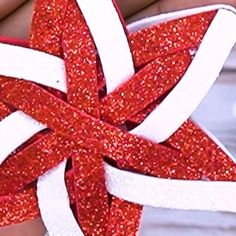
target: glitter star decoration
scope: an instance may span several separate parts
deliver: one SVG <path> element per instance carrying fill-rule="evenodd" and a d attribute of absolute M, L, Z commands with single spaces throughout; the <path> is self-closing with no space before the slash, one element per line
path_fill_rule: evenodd
<path fill-rule="evenodd" d="M 188 118 L 207 92 L 219 73 L 226 58 L 236 40 L 236 32 L 227 25 L 236 19 L 235 10 L 230 7 L 218 5 L 169 14 L 165 17 L 156 17 L 136 23 L 127 28 L 123 24 L 115 3 L 108 0 L 93 2 L 76 0 L 36 0 L 30 42 L 18 44 L 2 40 L 0 47 L 1 56 L 0 67 L 0 161 L 0 226 L 14 224 L 41 216 L 50 235 L 137 235 L 143 205 L 189 209 L 232 210 L 226 196 L 222 201 L 213 197 L 220 184 L 232 194 L 231 184 L 236 180 L 236 166 L 231 156 L 225 149 L 200 127 Z M 210 193 L 208 206 L 184 194 L 204 196 Z M 180 183 L 185 187 L 183 195 L 167 197 L 178 191 Z M 199 191 L 191 194 L 188 187 L 189 183 Z M 145 193 L 145 186 L 150 186 L 152 190 L 149 195 Z M 170 183 L 174 187 L 167 190 L 163 188 Z M 203 187 L 211 191 L 199 192 Z M 214 50 L 220 46 L 220 53 Z M 160 196 L 158 191 L 163 191 L 164 195 Z"/>

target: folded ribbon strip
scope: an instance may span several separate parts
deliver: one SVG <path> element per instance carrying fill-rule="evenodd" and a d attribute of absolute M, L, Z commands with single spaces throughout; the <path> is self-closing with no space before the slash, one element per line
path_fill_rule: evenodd
<path fill-rule="evenodd" d="M 224 151 L 213 142 L 203 131 L 190 121 L 183 123 L 193 107 L 187 109 L 182 117 L 176 110 L 176 115 L 180 120 L 160 139 L 162 124 L 158 122 L 156 131 L 152 116 L 165 103 L 172 109 L 165 101 L 169 101 L 173 93 L 185 82 L 176 85 L 189 70 L 194 70 L 194 57 L 192 64 L 189 50 L 199 50 L 196 59 L 206 53 L 201 47 L 201 43 L 225 15 L 230 15 L 222 25 L 236 19 L 234 13 L 215 7 L 211 11 L 203 10 L 187 16 L 141 30 L 126 37 L 122 26 L 111 2 L 104 0 L 94 4 L 79 0 L 80 10 L 74 0 L 59 0 L 55 1 L 37 0 L 35 8 L 30 47 L 50 54 L 43 54 L 34 50 L 15 46 L 0 45 L 0 50 L 13 49 L 8 53 L 14 56 L 14 50 L 22 51 L 22 56 L 16 56 L 16 63 L 7 64 L 7 60 L 3 59 L 3 65 L 0 74 L 25 79 L 21 80 L 4 77 L 0 77 L 0 115 L 2 119 L 0 126 L 1 147 L 6 147 L 6 151 L 0 151 L 2 163 L 0 170 L 0 193 L 2 197 L 22 191 L 39 177 L 37 192 L 41 214 L 50 235 L 115 235 L 135 235 L 139 225 L 141 206 L 113 197 L 110 205 L 105 184 L 104 157 L 120 168 L 158 177 L 180 179 L 199 180 L 205 177 L 211 180 L 235 180 L 236 166 Z M 152 104 L 149 117 L 129 133 L 121 129 L 121 125 L 141 114 L 147 116 L 145 109 Z M 53 69 L 49 68 L 42 72 L 43 62 L 36 60 L 31 65 L 31 70 L 17 66 L 24 62 L 26 54 L 32 57 L 38 58 L 43 57 L 49 62 L 53 62 Z M 108 94 L 104 97 L 99 97 L 98 75 L 101 69 L 97 51 L 100 57 Z M 37 216 L 39 210 L 35 207 L 33 217 L 30 213 L 26 216 L 16 215 L 14 219 L 7 219 L 3 214 L 1 225 L 11 224 Z M 29 132 L 22 132 L 14 143 L 9 146 L 4 137 L 6 133 L 9 141 L 18 125 L 25 128 L 31 124 Z M 69 207 L 64 180 L 65 167 L 67 172 L 66 177 L 71 203 L 75 204 L 75 214 L 83 231 L 78 226 Z M 60 93 L 24 80 L 29 80 L 47 86 L 51 86 L 63 92 L 67 92 L 67 99 Z M 49 130 L 19 148 L 21 144 L 47 126 Z M 232 46 L 235 32 L 231 32 L 228 43 L 224 49 L 226 54 Z M 197 104 L 213 81 L 209 80 L 203 93 L 192 103 Z M 108 189 L 119 196 L 119 192 L 112 190 L 114 186 L 106 177 Z M 72 169 L 66 168 L 66 159 L 72 159 Z M 112 21 L 103 35 L 102 28 L 103 24 Z M 219 60 L 215 74 L 225 58 L 224 53 Z M 104 14 L 104 19 L 95 19 L 95 8 L 99 15 Z M 7 104 L 22 111 L 11 112 Z M 28 203 L 22 198 L 22 206 L 28 209 Z M 112 26 L 117 34 L 109 36 Z M 117 46 L 119 50 L 114 50 L 114 61 L 111 50 Z M 1 201 L 3 209 L 9 202 Z M 38 199 L 32 197 L 33 207 Z M 16 149 L 20 148 L 9 157 L 6 156 Z M 106 173 L 112 170 L 106 165 Z M 109 8 L 108 13 L 102 11 Z M 46 77 L 55 81 L 47 81 Z M 158 144 L 161 140 L 166 143 Z M 13 209 L 17 215 L 18 210 Z M 128 41 L 131 49 L 129 52 Z M 54 56 L 62 57 L 62 60 Z M 169 117 L 171 121 L 175 117 Z M 214 74 L 210 77 L 215 79 Z M 229 31 L 227 26 L 225 32 Z"/>

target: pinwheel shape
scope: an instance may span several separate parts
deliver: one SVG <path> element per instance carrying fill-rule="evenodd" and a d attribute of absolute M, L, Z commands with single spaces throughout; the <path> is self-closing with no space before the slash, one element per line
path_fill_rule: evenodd
<path fill-rule="evenodd" d="M 72 0 L 36 0 L 29 45 L 22 43 L 18 46 L 5 39 L 0 45 L 1 56 L 0 61 L 0 146 L 0 162 L 1 225 L 8 225 L 34 218 L 40 214 L 50 235 L 136 235 L 138 228 L 143 205 L 182 209 L 214 210 L 236 212 L 236 208 L 233 200 L 236 195 L 235 183 L 236 177 L 236 166 L 232 156 L 212 135 L 188 118 L 204 97 L 218 76 L 236 40 L 236 29 L 230 26 L 236 21 L 236 12 L 234 8 L 223 5 L 216 5 L 177 12 L 150 18 L 130 25 L 127 31 L 123 24 L 115 3 L 108 0 L 92 1 Z"/>

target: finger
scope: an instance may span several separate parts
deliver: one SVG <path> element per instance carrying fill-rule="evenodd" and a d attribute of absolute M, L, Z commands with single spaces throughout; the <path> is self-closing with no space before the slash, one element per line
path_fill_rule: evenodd
<path fill-rule="evenodd" d="M 120 9 L 124 17 L 127 17 L 132 15 L 143 9 L 149 5 L 155 2 L 156 0 L 123 0 L 118 0 L 116 1 L 119 6 Z"/>
<path fill-rule="evenodd" d="M 25 39 L 29 37 L 29 31 L 31 23 L 33 8 L 34 4 L 34 0 L 28 0 L 19 8 L 13 13 L 15 14 L 11 14 L 3 19 L 0 23 L 0 34 L 1 36 L 12 37 L 21 39 Z M 8 1 L 10 0 L 5 0 Z"/>
<path fill-rule="evenodd" d="M 236 0 L 191 0 L 193 1 L 185 0 L 160 0 L 151 5 L 134 15 L 128 19 L 128 22 L 133 22 L 133 21 L 141 19 L 145 17 L 156 15 L 161 13 L 165 13 L 178 10 L 196 7 L 201 6 L 216 4 L 228 4 L 233 6 L 236 7 Z"/>
<path fill-rule="evenodd" d="M 21 5 L 21 7 L 16 10 L 10 15 L 1 21 L 0 22 L 0 35 L 8 36 L 12 37 L 21 38 L 27 38 L 30 26 L 30 24 L 33 8 L 33 0 L 0 0 L 0 2 L 2 1 L 6 3 L 4 7 L 6 10 L 6 6 L 11 6 L 10 2 L 26 2 L 26 3 Z M 125 16 L 129 16 L 136 12 L 137 12 L 146 7 L 152 3 L 154 3 L 156 0 L 117 0 L 117 2 L 120 8 L 123 15 Z M 6 11 L 1 10 L 3 11 L 1 12 L 10 12 L 10 8 Z M 16 6 L 14 3 L 13 5 Z M 13 10 L 13 6 L 12 7 Z"/>
<path fill-rule="evenodd" d="M 45 235 L 46 231 L 46 229 L 44 225 L 43 224 L 42 219 L 38 218 L 37 219 L 26 221 L 12 226 L 5 226 L 0 228 L 0 236 L 24 236 L 28 235 L 41 236 Z"/>
<path fill-rule="evenodd" d="M 170 11 L 183 9 L 195 7 L 199 6 L 203 6 L 215 4 L 228 4 L 234 6 L 236 6 L 236 0 L 194 0 L 190 1 L 186 0 L 174 0 L 176 1 L 170 0 L 162 0 L 156 4 L 160 5 L 156 7 L 161 11 L 159 12 L 168 12 Z"/>
<path fill-rule="evenodd" d="M 5 17 L 15 10 L 22 4 L 27 0 L 1 0 L 0 3 L 0 19 L 4 18 Z"/>

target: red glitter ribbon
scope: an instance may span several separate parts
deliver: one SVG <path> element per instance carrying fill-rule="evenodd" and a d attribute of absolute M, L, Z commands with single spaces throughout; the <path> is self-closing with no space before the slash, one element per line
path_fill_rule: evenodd
<path fill-rule="evenodd" d="M 34 84 L 26 81 L 0 78 L 0 119 L 6 117 L 11 111 L 6 104 L 23 111 L 37 120 L 47 125 L 52 130 L 30 144 L 20 148 L 16 153 L 11 155 L 0 167 L 0 196 L 14 194 L 8 203 L 14 200 L 18 191 L 22 191 L 44 173 L 61 162 L 66 157 L 72 157 L 72 169 L 66 175 L 68 188 L 72 203 L 76 204 L 77 216 L 85 235 L 135 235 L 137 230 L 142 207 L 114 198 L 109 206 L 107 193 L 105 187 L 103 164 L 103 156 L 113 161 L 119 167 L 141 173 L 165 178 L 186 179 L 200 179 L 204 176 L 216 180 L 228 179 L 235 180 L 235 166 L 222 150 L 212 141 L 195 125 L 188 120 L 172 137 L 163 144 L 156 144 L 121 130 L 119 126 L 130 120 L 140 122 L 168 93 L 178 82 L 182 77 L 191 61 L 188 49 L 197 48 L 217 11 L 209 12 L 183 18 L 148 28 L 128 36 L 133 57 L 137 71 L 136 75 L 113 92 L 101 99 L 98 95 L 99 88 L 102 87 L 100 63 L 96 54 L 96 49 L 88 28 L 74 0 L 67 1 L 63 0 L 52 1 L 46 0 L 38 0 L 36 3 L 30 45 L 32 47 L 64 58 L 66 67 L 68 87 L 67 101 Z M 15 223 L 38 216 L 38 210 L 36 206 L 36 198 L 32 197 L 33 205 L 31 212 L 25 201 L 20 205 L 29 210 L 27 215 L 21 216 L 16 204 L 12 212 L 19 216 L 14 220 L 9 219 L 2 221 L 3 225 Z M 5 207 L 5 200 L 1 201 L 1 210 Z M 35 192 L 31 189 L 30 196 L 34 196 Z M 225 170 L 230 168 L 226 177 Z M 198 145 L 203 147 L 200 151 Z M 97 84 L 100 77 L 100 85 Z"/>

